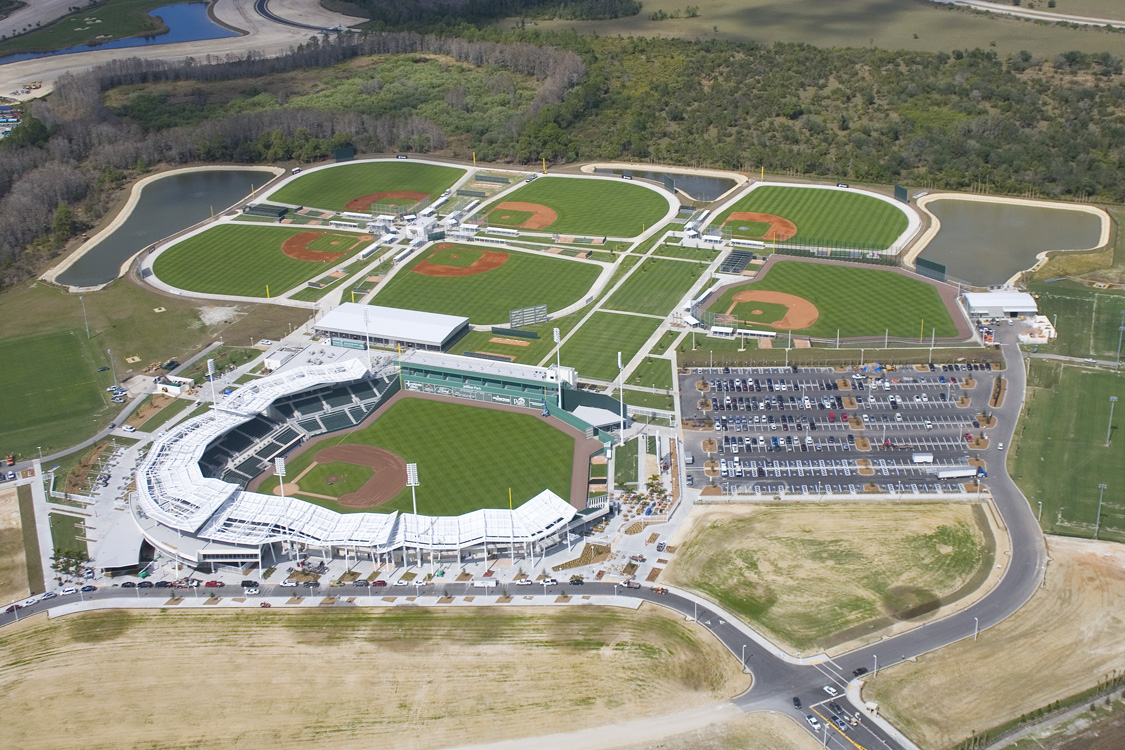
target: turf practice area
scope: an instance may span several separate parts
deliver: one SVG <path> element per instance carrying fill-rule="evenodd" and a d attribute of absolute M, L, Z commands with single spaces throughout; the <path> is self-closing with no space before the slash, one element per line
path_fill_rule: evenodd
<path fill-rule="evenodd" d="M 432 199 L 454 184 L 464 173 L 464 169 L 427 164 L 405 160 L 351 163 L 313 171 L 298 177 L 268 196 L 270 201 L 339 211 L 343 211 L 350 201 L 369 195 L 388 192 L 412 192 L 428 194 Z"/>
<path fill-rule="evenodd" d="M 662 219 L 668 211 L 668 201 L 659 192 L 634 184 L 601 179 L 586 179 L 554 177 L 548 175 L 503 196 L 499 203 L 516 202 L 540 204 L 554 211 L 558 218 L 540 231 L 555 233 L 618 237 L 634 237 Z M 510 226 L 514 220 L 501 218 L 514 212 L 508 209 L 499 209 L 497 225 Z M 492 222 L 491 207 L 486 207 L 480 215 L 487 215 Z"/>
<path fill-rule="evenodd" d="M 0 451 L 33 454 L 37 445 L 56 447 L 68 444 L 75 434 L 84 434 L 109 403 L 101 383 L 110 384 L 110 378 L 96 375 L 88 363 L 99 349 L 88 342 L 83 331 L 64 330 L 5 339 L 6 354 L 0 358 L 0 391 L 3 395 L 3 405 L 0 409 Z"/>
<path fill-rule="evenodd" d="M 507 324 L 510 309 L 546 304 L 549 312 L 554 312 L 582 298 L 597 280 L 601 267 L 593 264 L 519 251 L 501 251 L 475 246 L 442 243 L 431 250 L 423 251 L 420 256 L 402 268 L 372 300 L 373 304 L 408 308 L 430 312 L 468 316 L 473 324 Z M 468 275 L 437 276 L 432 273 L 458 273 L 471 270 L 474 263 L 479 263 L 483 254 L 506 257 L 492 259 L 500 264 Z"/>
<path fill-rule="evenodd" d="M 1115 373 L 1032 358 L 1030 367 L 1029 390 L 1018 438 L 1009 449 L 1009 471 L 1030 502 L 1033 513 L 1039 514 L 1039 502 L 1043 503 L 1040 524 L 1046 532 L 1071 536 L 1092 537 L 1097 520 L 1099 492 L 1098 484 L 1106 483 L 1098 539 L 1125 543 L 1125 440 L 1118 426 L 1125 417 L 1124 402 L 1117 403 L 1109 448 L 1105 445 L 1109 418 L 1110 396 L 1125 396 L 1124 380 Z M 1018 398 L 1018 394 L 1009 394 L 1007 398 Z"/>
<path fill-rule="evenodd" d="M 932 328 L 937 338 L 955 337 L 958 329 L 935 287 L 928 283 L 890 271 L 829 264 L 786 260 L 774 263 L 762 279 L 729 287 L 708 310 L 714 313 L 726 313 L 734 305 L 733 315 L 743 316 L 743 309 L 767 311 L 758 302 L 735 304 L 735 294 L 752 290 L 781 292 L 797 296 L 815 305 L 819 316 L 811 326 L 793 331 L 819 338 L 835 338 L 838 329 L 841 337 L 883 336 L 886 331 L 893 337 L 918 340 L 920 332 L 928 341 Z M 746 315 L 746 326 L 762 326 L 765 316 Z"/>
<path fill-rule="evenodd" d="M 1115 359 L 1119 340 L 1119 327 L 1125 320 L 1125 296 L 1120 293 L 1094 290 L 1073 281 L 1067 280 L 1054 283 L 1036 283 L 1029 285 L 1029 291 L 1037 296 L 1040 313 L 1053 320 L 1061 321 L 1058 339 L 1050 344 L 1039 347 L 1039 351 L 1082 358 Z"/>
<path fill-rule="evenodd" d="M 184 240 L 163 251 L 153 264 L 154 274 L 163 282 L 187 291 L 254 297 L 267 297 L 266 285 L 271 296 L 277 296 L 323 272 L 369 243 L 360 239 L 362 235 L 316 228 L 292 228 L 227 225 L 219 225 Z M 309 251 L 293 258 L 282 249 L 286 240 L 305 233 L 324 233 L 307 245 Z M 322 263 L 312 259 L 323 255 Z"/>
<path fill-rule="evenodd" d="M 655 318 L 642 317 L 604 312 L 597 312 L 579 328 L 571 338 L 562 345 L 561 356 L 563 365 L 573 367 L 578 371 L 578 377 L 612 381 L 618 377 L 617 352 L 621 352 L 622 364 L 626 364 L 640 349 L 660 325 L 661 321 Z"/>
<path fill-rule="evenodd" d="M 648 259 L 641 264 L 605 304 L 606 308 L 649 314 L 665 315 L 670 312 L 676 304 L 687 292 L 702 273 L 705 267 L 697 263 L 660 259 Z"/>
<path fill-rule="evenodd" d="M 417 463 L 421 485 L 417 488 L 418 513 L 433 515 L 456 515 L 483 508 L 508 508 L 510 487 L 516 506 L 548 488 L 565 499 L 569 499 L 575 440 L 533 415 L 416 398 L 402 398 L 365 429 L 344 433 L 319 443 L 287 463 L 287 481 L 291 481 L 313 462 L 318 452 L 335 445 L 374 445 L 393 452 L 407 462 Z M 376 512 L 412 511 L 411 492 L 406 488 L 389 502 L 364 510 Z M 342 512 L 355 512 L 332 501 L 298 495 L 303 499 Z M 272 476 L 259 490 L 271 494 L 278 481 Z M 330 473 L 340 478 L 348 471 L 347 466 L 337 464 Z M 314 486 L 307 475 L 299 481 L 303 490 Z M 315 492 L 326 495 L 323 478 Z"/>
<path fill-rule="evenodd" d="M 761 221 L 735 219 L 727 223 L 731 213 L 754 213 L 771 215 L 787 219 L 795 225 L 796 233 L 789 242 L 796 244 L 823 245 L 833 247 L 884 249 L 889 247 L 908 226 L 907 216 L 893 204 L 860 193 L 820 188 L 773 186 L 757 187 L 728 209 L 716 217 L 712 225 L 718 227 L 726 224 L 732 236 L 751 239 L 763 236 Z"/>

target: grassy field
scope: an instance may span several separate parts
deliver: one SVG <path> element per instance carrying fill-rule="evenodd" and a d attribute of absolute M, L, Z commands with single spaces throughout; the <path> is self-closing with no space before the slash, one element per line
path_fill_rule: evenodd
<path fill-rule="evenodd" d="M 405 191 L 425 193 L 434 198 L 455 183 L 465 173 L 464 169 L 401 160 L 344 164 L 303 174 L 268 196 L 270 200 L 282 203 L 342 211 L 349 201 L 369 194 L 394 191 Z"/>
<path fill-rule="evenodd" d="M 191 405 L 190 401 L 180 399 L 176 399 L 169 405 L 159 411 L 137 428 L 142 432 L 151 432 L 158 429 L 177 416 L 181 414 Z"/>
<path fill-rule="evenodd" d="M 323 229 L 259 227 L 232 225 L 214 227 L 177 243 L 160 254 L 154 262 L 153 271 L 159 279 L 177 288 L 196 292 L 266 298 L 268 286 L 270 296 L 277 296 L 321 273 L 328 267 L 344 260 L 340 258 L 322 263 L 291 258 L 282 252 L 282 243 L 291 237 L 307 231 L 328 231 Z M 334 233 L 342 251 L 355 252 L 367 243 L 358 239 L 359 235 L 340 232 Z"/>
<path fill-rule="evenodd" d="M 586 308 L 548 322 L 527 326 L 520 330 L 534 331 L 539 334 L 539 339 L 527 339 L 528 347 L 490 341 L 494 338 L 508 338 L 491 333 L 489 330 L 479 331 L 470 331 L 454 345 L 454 352 L 474 351 L 515 356 L 515 362 L 527 364 L 538 364 L 549 357 L 550 363 L 555 361 L 555 357 L 550 354 L 554 347 L 552 329 L 556 327 L 560 329 L 560 333 L 563 337 L 578 324 L 586 313 Z"/>
<path fill-rule="evenodd" d="M 695 520 L 666 574 L 669 581 L 700 592 L 794 648 L 802 650 L 832 646 L 844 632 L 854 637 L 868 634 L 909 616 L 910 609 L 936 602 L 960 588 L 992 560 L 981 549 L 984 537 L 970 505 L 897 506 L 893 507 L 803 505 L 798 508 L 697 508 Z"/>
<path fill-rule="evenodd" d="M 508 508 L 508 488 L 518 505 L 547 488 L 569 500 L 574 439 L 529 413 L 522 414 L 407 397 L 396 403 L 368 428 L 334 436 L 288 462 L 288 476 L 294 477 L 310 465 L 319 450 L 335 445 L 350 444 L 376 445 L 400 455 L 405 461 L 418 463 L 421 484 L 417 490 L 419 513 L 438 515 L 456 515 L 481 508 Z M 411 511 L 411 490 L 405 489 L 391 501 L 371 510 L 379 512 Z M 330 501 L 302 496 L 306 500 L 342 512 L 356 512 Z M 277 484 L 276 478 L 269 478 L 260 491 L 270 493 Z M 317 492 L 326 488 L 322 481 Z"/>
<path fill-rule="evenodd" d="M 580 378 L 589 378 L 607 381 L 615 380 L 618 376 L 617 353 L 620 352 L 623 366 L 637 353 L 662 322 L 656 319 L 602 312 L 596 312 L 562 347 L 562 356 L 565 364 L 576 369 Z"/>
<path fill-rule="evenodd" d="M 642 262 L 623 285 L 607 300 L 604 307 L 625 311 L 661 315 L 669 314 L 705 270 L 705 265 L 680 261 L 649 258 Z"/>
<path fill-rule="evenodd" d="M 1125 295 L 1092 289 L 1070 281 L 1047 283 L 1034 283 L 1028 286 L 1030 291 L 1038 296 L 1039 313 L 1057 321 L 1059 336 L 1053 343 L 1039 347 L 1039 351 L 1084 358 L 1112 359 L 1116 357 L 1119 338 L 1119 328 L 1125 321 Z"/>
<path fill-rule="evenodd" d="M 53 546 L 55 550 L 65 550 L 88 555 L 87 543 L 77 538 L 85 535 L 85 531 L 78 526 L 84 521 L 81 517 L 62 513 L 49 513 L 49 520 Z"/>
<path fill-rule="evenodd" d="M 932 328 L 938 338 L 956 336 L 957 329 L 935 286 L 891 271 L 785 260 L 774 264 L 760 280 L 731 287 L 709 308 L 711 312 L 724 312 L 729 309 L 736 293 L 751 290 L 777 291 L 797 295 L 811 302 L 818 308 L 819 316 L 815 323 L 799 333 L 819 338 L 835 338 L 838 328 L 841 338 L 881 336 L 889 329 L 890 336 L 917 340 L 921 329 L 923 339 L 929 340 Z"/>
<path fill-rule="evenodd" d="M 950 748 L 960 742 L 1094 686 L 1120 668 L 1125 654 L 1125 631 L 1119 623 L 1125 604 L 1125 549 L 1122 545 L 1048 536 L 1049 563 L 1044 584 L 1019 611 L 995 627 L 981 631 L 978 640 L 966 639 L 889 669 L 880 668 L 878 677 L 865 676 L 864 700 L 877 701 L 884 716 L 922 748 Z M 1075 742 L 1069 750 L 1096 746 Z M 1095 747 L 1118 747 L 1120 742 Z"/>
<path fill-rule="evenodd" d="M 723 0 L 700 0 L 692 5 L 698 8 L 698 17 L 652 20 L 652 14 L 661 12 L 683 16 L 685 5 L 677 0 L 647 0 L 639 15 L 602 21 L 527 21 L 527 26 L 544 30 L 573 29 L 582 34 L 656 36 L 670 36 L 693 40 L 715 39 L 770 44 L 776 41 L 800 43 L 823 47 L 877 47 L 890 50 L 923 50 L 948 53 L 951 49 L 985 49 L 1005 56 L 1025 49 L 1043 58 L 1073 50 L 1125 55 L 1125 35 L 1078 30 L 963 11 L 924 2 L 888 5 L 880 0 L 853 0 L 842 8 L 837 4 L 780 4 L 773 0 L 745 0 L 736 4 Z M 1110 13 L 1100 3 L 1121 7 L 1113 0 L 1058 0 L 1055 12 L 1120 17 L 1122 12 Z M 497 23 L 507 29 L 517 24 L 513 18 Z M 1035 2 L 1037 10 L 1047 10 L 1047 2 Z"/>
<path fill-rule="evenodd" d="M 86 44 L 98 44 L 98 35 L 111 35 L 117 39 L 136 36 L 157 34 L 167 30 L 167 26 L 147 15 L 153 9 L 191 0 L 112 0 L 98 8 L 85 8 L 29 33 L 14 37 L 0 43 L 0 55 L 19 52 L 56 50 Z M 97 18 L 101 23 L 84 23 L 85 18 Z M 74 7 L 79 8 L 81 4 L 76 3 Z"/>
<path fill-rule="evenodd" d="M 190 610 L 103 611 L 47 620 L 37 616 L 0 633 L 0 702 L 9 746 L 29 750 L 84 746 L 106 750 L 186 746 L 202 750 L 237 747 L 301 750 L 330 746 L 335 750 L 393 746 L 405 750 L 499 741 L 613 723 L 625 716 L 658 720 L 687 708 L 713 711 L 714 704 L 744 690 L 750 684 L 737 662 L 704 628 L 647 605 L 637 612 L 598 607 L 535 609 L 504 606 L 467 611 L 417 608 L 210 611 Z M 193 686 L 205 696 L 228 691 L 233 674 L 245 685 L 269 685 L 268 690 L 245 690 L 237 701 L 212 701 L 202 722 L 197 711 L 183 711 L 183 694 L 167 689 L 167 675 L 191 662 Z M 160 644 L 146 649 L 146 668 L 137 670 L 137 643 Z M 42 714 L 67 717 L 44 726 Z M 309 695 L 327 696 L 331 711 Z"/>
<path fill-rule="evenodd" d="M 808 187 L 770 186 L 766 185 L 753 190 L 714 219 L 711 226 L 722 226 L 732 212 L 756 212 L 775 215 L 788 219 L 796 225 L 796 234 L 791 241 L 797 244 L 811 244 L 824 243 L 831 247 L 888 248 L 908 226 L 908 220 L 904 212 L 892 204 L 861 193 Z M 738 231 L 743 225 L 752 229 L 756 222 L 737 221 L 730 224 L 735 236 L 758 237 L 761 233 Z"/>
<path fill-rule="evenodd" d="M 658 409 L 670 411 L 674 410 L 674 397 L 670 394 L 661 394 L 644 391 L 633 390 L 626 388 L 624 398 L 626 405 L 652 409 Z M 614 389 L 610 395 L 615 399 L 619 398 L 620 390 Z"/>
<path fill-rule="evenodd" d="M 638 457 L 640 436 L 614 447 L 614 476 L 616 485 L 631 484 L 636 485 L 638 478 Z"/>
<path fill-rule="evenodd" d="M 413 272 L 419 264 L 442 250 L 424 252 L 397 273 L 373 299 L 373 304 L 468 316 L 473 324 L 507 325 L 510 310 L 545 303 L 550 313 L 572 304 L 587 294 L 599 275 L 601 268 L 592 264 L 564 260 L 546 255 L 512 251 L 507 253 L 509 259 L 497 268 L 469 276 L 437 277 Z M 477 257 L 482 248 L 472 246 L 450 245 L 462 258 Z"/>
<path fill-rule="evenodd" d="M 688 248 L 665 244 L 657 248 L 653 253 L 654 256 L 677 258 L 709 262 L 715 259 L 719 253 L 719 250 L 710 248 Z"/>
<path fill-rule="evenodd" d="M 262 355 L 263 351 L 252 347 L 237 347 L 224 345 L 210 351 L 207 357 L 201 359 L 176 374 L 181 377 L 192 378 L 198 383 L 206 382 L 208 369 L 207 360 L 214 360 L 215 370 L 218 375 L 228 368 L 241 366 Z"/>
<path fill-rule="evenodd" d="M 673 385 L 672 371 L 670 360 L 654 357 L 646 357 L 633 371 L 626 376 L 626 385 L 653 387 L 660 389 L 671 389 Z"/>
<path fill-rule="evenodd" d="M 499 202 L 527 202 L 545 205 L 557 213 L 558 219 L 543 230 L 551 233 L 622 237 L 635 237 L 662 219 L 668 210 L 668 201 L 659 193 L 638 185 L 599 179 L 584 179 L 552 177 L 548 175 L 505 195 Z M 487 205 L 479 215 L 486 214 L 491 210 Z"/>
<path fill-rule="evenodd" d="M 1115 373 L 1033 359 L 1027 400 L 1015 442 L 1011 447 L 1008 460 L 1010 472 L 1038 515 L 1039 502 L 1043 503 L 1041 524 L 1045 531 L 1071 536 L 1092 537 L 1095 525 L 1098 505 L 1099 483 L 1107 484 L 1101 516 L 1100 539 L 1125 542 L 1125 444 L 1119 427 L 1115 427 L 1110 446 L 1105 447 L 1110 395 L 1125 396 L 1125 379 Z M 1124 400 L 1116 405 L 1113 422 L 1119 426 L 1125 417 Z"/>
<path fill-rule="evenodd" d="M 111 413 L 111 404 L 104 389 L 112 383 L 110 372 L 100 373 L 84 363 L 98 360 L 101 367 L 108 364 L 104 352 L 86 338 L 84 329 L 57 331 L 8 339 L 4 342 L 7 354 L 0 358 L 0 389 L 4 394 L 4 408 L 0 410 L 0 448 L 4 451 L 34 452 L 39 445 L 60 446 L 76 433 L 80 434 Z"/>
<path fill-rule="evenodd" d="M 199 314 L 208 310 L 189 300 L 157 294 L 123 279 L 101 291 L 83 296 L 92 339 L 87 343 L 79 297 L 33 281 L 0 293 L 0 346 L 8 355 L 0 365 L 0 370 L 21 378 L 6 397 L 0 420 L 12 418 L 31 419 L 16 433 L 0 427 L 0 450 L 13 451 L 26 457 L 36 453 L 41 445 L 46 456 L 84 439 L 109 423 L 116 411 L 106 409 L 89 413 L 85 419 L 30 409 L 15 404 L 35 403 L 42 397 L 22 397 L 29 390 L 39 391 L 59 377 L 59 386 L 81 392 L 92 384 L 100 397 L 111 382 L 111 372 L 96 372 L 101 367 L 110 365 L 106 351 L 110 349 L 117 378 L 125 379 L 154 362 L 162 362 L 174 357 L 182 360 L 222 335 L 229 342 L 280 338 L 290 324 L 300 324 L 308 320 L 308 311 L 269 305 L 248 306 L 230 305 L 225 321 L 206 325 Z M 62 340 L 63 335 L 75 337 L 79 347 L 65 356 L 49 345 L 44 353 L 52 363 L 60 356 L 66 361 L 49 372 L 36 370 L 30 381 L 31 369 L 20 363 L 32 361 L 38 349 L 32 348 L 25 357 L 20 346 L 30 336 L 33 342 Z M 141 360 L 134 365 L 123 360 L 132 355 Z"/>

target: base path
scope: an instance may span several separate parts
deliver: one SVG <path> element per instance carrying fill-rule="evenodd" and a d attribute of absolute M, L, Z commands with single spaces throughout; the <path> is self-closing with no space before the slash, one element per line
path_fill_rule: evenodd
<path fill-rule="evenodd" d="M 390 200 L 408 200 L 416 204 L 431 197 L 428 193 L 412 191 L 385 191 L 361 196 L 351 200 L 344 207 L 349 211 L 366 211 L 371 205 Z"/>
<path fill-rule="evenodd" d="M 472 264 L 463 267 L 429 263 L 429 258 L 438 252 L 449 249 L 452 245 L 444 243 L 436 246 L 426 259 L 415 265 L 413 272 L 418 274 L 435 277 L 460 277 L 474 275 L 487 272 L 503 265 L 509 258 L 508 253 L 494 251 L 474 249 L 480 252 L 480 256 Z"/>
<path fill-rule="evenodd" d="M 730 317 L 738 304 L 743 303 L 760 302 L 772 304 L 778 304 L 786 306 L 787 312 L 781 320 L 770 323 L 759 323 L 783 330 L 799 330 L 812 326 L 819 317 L 819 313 L 815 305 L 802 297 L 786 293 L 773 291 L 757 291 L 751 290 L 737 293 L 734 297 L 732 304 L 726 313 Z M 754 314 L 762 314 L 759 310 Z"/>
<path fill-rule="evenodd" d="M 329 234 L 325 232 L 307 231 L 292 236 L 284 241 L 282 245 L 282 252 L 287 256 L 297 260 L 316 262 L 330 262 L 335 261 L 347 255 L 351 248 L 340 252 L 320 251 L 309 249 L 308 244 Z M 371 235 L 360 235 L 356 237 L 341 235 L 332 236 L 340 236 L 342 240 L 370 241 L 374 237 Z"/>
<path fill-rule="evenodd" d="M 789 239 L 796 235 L 797 229 L 796 225 L 788 219 L 776 215 L 754 212 L 733 212 L 722 226 L 743 222 L 768 223 L 770 227 L 765 234 L 761 235 L 759 239 L 781 241 Z"/>
<path fill-rule="evenodd" d="M 558 220 L 558 215 L 554 210 L 542 204 L 514 201 L 506 201 L 496 206 L 488 215 L 505 210 L 531 213 L 532 217 L 518 225 L 522 228 L 534 230 L 545 229 Z"/>

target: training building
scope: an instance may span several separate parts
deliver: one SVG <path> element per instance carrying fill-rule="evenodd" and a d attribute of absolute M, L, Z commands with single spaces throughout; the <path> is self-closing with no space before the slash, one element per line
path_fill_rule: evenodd
<path fill-rule="evenodd" d="M 314 324 L 316 334 L 330 340 L 332 346 L 363 349 L 365 340 L 373 346 L 394 349 L 400 347 L 430 351 L 444 351 L 469 330 L 469 321 L 467 317 L 431 313 L 412 310 L 360 304 L 348 302 L 335 308 Z"/>
<path fill-rule="evenodd" d="M 962 295 L 966 310 L 969 316 L 974 319 L 991 318 L 1032 318 L 1037 315 L 1038 311 L 1036 300 L 1030 294 L 1009 290 L 1003 291 L 976 293 L 969 292 Z"/>

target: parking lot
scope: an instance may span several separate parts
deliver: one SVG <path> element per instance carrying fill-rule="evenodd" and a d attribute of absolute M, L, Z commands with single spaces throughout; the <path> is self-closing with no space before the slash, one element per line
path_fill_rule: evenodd
<path fill-rule="evenodd" d="M 988 437 L 978 418 L 987 405 L 989 390 L 995 377 L 988 364 L 898 368 L 894 370 L 841 371 L 833 368 L 701 368 L 679 375 L 686 450 L 694 459 L 687 467 L 688 485 L 697 489 L 712 485 L 727 493 L 775 494 L 782 493 L 818 494 L 871 492 L 912 493 L 946 493 L 978 490 L 975 461 L 1003 448 L 978 439 Z"/>

